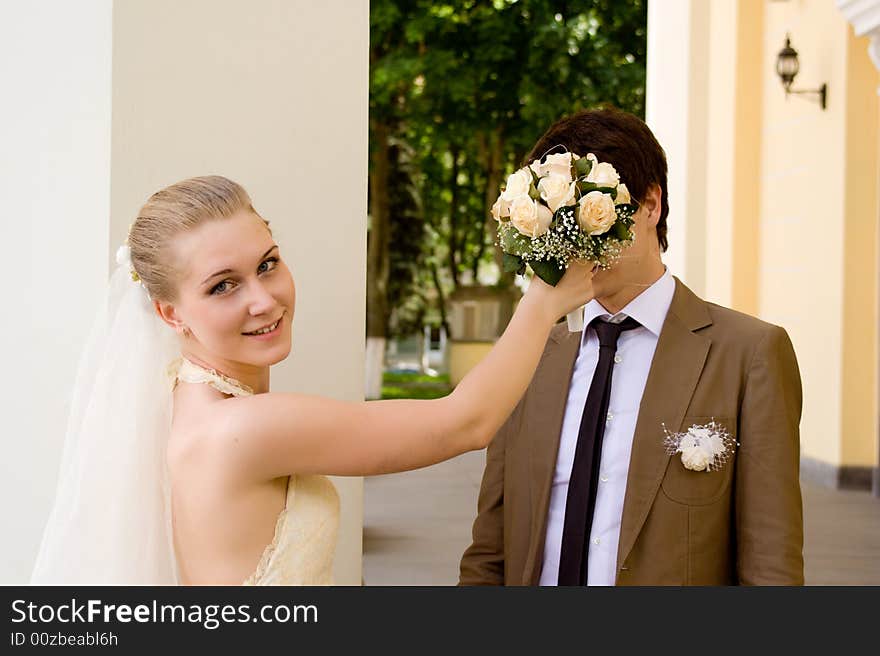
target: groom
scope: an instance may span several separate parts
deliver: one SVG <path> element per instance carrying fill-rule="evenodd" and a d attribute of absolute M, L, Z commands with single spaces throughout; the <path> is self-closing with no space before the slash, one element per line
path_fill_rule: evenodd
<path fill-rule="evenodd" d="M 613 165 L 640 207 L 634 218 L 635 243 L 612 268 L 595 274 L 596 298 L 586 306 L 583 333 L 570 333 L 565 323 L 554 328 L 529 389 L 489 447 L 471 544 L 460 561 L 461 585 L 795 585 L 803 583 L 803 537 L 799 466 L 800 377 L 792 345 L 784 329 L 702 300 L 666 270 L 659 255 L 667 249 L 667 168 L 664 152 L 647 126 L 634 115 L 608 109 L 585 111 L 558 121 L 536 143 L 528 162 L 559 146 L 584 157 L 588 152 Z M 688 430 L 713 448 L 719 456 L 711 465 L 687 437 L 680 453 L 669 453 Z"/>

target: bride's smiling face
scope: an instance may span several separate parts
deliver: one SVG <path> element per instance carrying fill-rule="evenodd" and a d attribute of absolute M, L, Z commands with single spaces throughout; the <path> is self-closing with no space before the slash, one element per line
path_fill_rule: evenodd
<path fill-rule="evenodd" d="M 286 358 L 290 351 L 295 300 L 295 287 L 291 273 L 282 259 L 277 245 L 262 219 L 249 211 L 239 211 L 227 218 L 206 221 L 174 238 L 171 249 L 178 274 L 177 299 L 162 311 L 165 318 L 183 334 L 186 348 L 208 362 L 226 361 L 261 367 L 277 363 Z"/>

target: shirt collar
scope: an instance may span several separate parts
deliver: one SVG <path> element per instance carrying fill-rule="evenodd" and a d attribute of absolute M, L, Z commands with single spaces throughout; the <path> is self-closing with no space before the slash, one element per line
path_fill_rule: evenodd
<path fill-rule="evenodd" d="M 664 274 L 654 283 L 637 296 L 619 312 L 612 317 L 606 308 L 596 299 L 591 300 L 585 307 L 584 314 L 584 325 L 588 326 L 592 320 L 598 317 L 602 317 L 615 323 L 621 321 L 627 316 L 633 318 L 655 335 L 659 337 L 675 292 L 675 282 L 669 270 L 665 268 Z M 587 331 L 585 329 L 581 340 L 586 340 Z"/>

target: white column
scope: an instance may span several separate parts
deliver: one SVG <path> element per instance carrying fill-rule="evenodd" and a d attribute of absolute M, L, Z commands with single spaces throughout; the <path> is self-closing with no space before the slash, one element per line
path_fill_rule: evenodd
<path fill-rule="evenodd" d="M 0 105 L 0 224 L 0 278 L 3 282 L 3 306 L 0 339 L 4 349 L 0 377 L 0 439 L 3 451 L 0 460 L 0 514 L 3 518 L 3 539 L 0 548 L 0 584 L 27 584 L 54 492 L 70 397 L 79 355 L 108 277 L 110 174 L 111 58 L 111 0 L 44 0 L 40 2 L 5 2 L 0 5 L 0 77 L 3 81 L 3 101 Z"/>
<path fill-rule="evenodd" d="M 36 3 L 0 3 L 0 78 L 4 83 L 4 101 L 0 107 L 0 189 L 3 238 L 0 242 L 0 269 L 5 291 L 1 339 L 5 345 L 0 388 L 3 452 L 0 462 L 0 511 L 4 519 L 0 583 L 27 583 L 54 491 L 70 395 L 79 355 L 106 284 L 113 255 L 137 210 L 152 192 L 179 179 L 206 173 L 224 174 L 245 184 L 260 212 L 270 220 L 297 282 L 298 300 L 292 357 L 273 371 L 272 387 L 354 400 L 362 399 L 365 298 L 368 65 L 368 4 L 343 1 L 233 0 L 129 0 L 113 3 L 109 0 L 44 0 Z M 336 479 L 342 498 L 342 525 L 336 560 L 336 581 L 341 584 L 361 583 L 362 481 L 358 478 Z"/>
<path fill-rule="evenodd" d="M 350 400 L 363 400 L 365 303 L 368 100 L 368 6 L 366 2 L 293 0 L 127 0 L 114 5 L 113 156 L 112 206 L 114 243 L 121 241 L 134 214 L 152 192 L 185 177 L 215 173 L 237 180 L 248 190 L 258 211 L 269 221 L 298 287 L 291 357 L 272 369 L 272 390 L 310 393 Z M 336 583 L 355 585 L 361 584 L 362 532 L 362 478 L 340 478 L 335 480 L 342 496 L 342 523 L 336 557 Z"/>
<path fill-rule="evenodd" d="M 706 285 L 706 182 L 708 101 L 709 3 L 704 0 L 648 0 L 647 80 L 646 89 L 646 121 L 665 150 L 669 167 L 668 190 L 670 212 L 668 221 L 670 248 L 664 259 L 673 274 L 680 276 L 697 294 L 704 294 Z"/>
<path fill-rule="evenodd" d="M 863 36 L 868 35 L 871 39 L 868 50 L 871 59 L 875 66 L 880 70 L 880 0 L 837 0 L 837 4 L 847 21 L 851 23 L 857 36 Z"/>

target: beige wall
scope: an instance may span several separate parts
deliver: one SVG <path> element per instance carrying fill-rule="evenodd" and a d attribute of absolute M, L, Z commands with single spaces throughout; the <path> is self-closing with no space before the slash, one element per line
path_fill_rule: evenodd
<path fill-rule="evenodd" d="M 761 0 L 739 0 L 735 30 L 736 36 L 735 103 L 733 157 L 734 163 L 732 185 L 734 191 L 732 213 L 733 220 L 732 241 L 733 251 L 730 288 L 732 308 L 751 314 L 758 314 L 758 295 L 757 284 L 760 248 L 759 211 L 761 184 L 756 178 L 761 175 L 761 143 L 763 128 L 763 87 L 757 82 L 766 70 L 767 54 L 762 42 L 764 23 L 763 13 L 765 2 Z"/>
<path fill-rule="evenodd" d="M 711 255 L 706 262 L 706 299 L 752 314 L 757 314 L 757 287 L 759 243 L 760 149 L 763 89 L 759 81 L 763 76 L 764 57 L 763 30 L 764 0 L 713 0 L 710 7 L 708 59 L 709 63 L 708 85 L 707 170 L 706 252 Z"/>
<path fill-rule="evenodd" d="M 804 408 L 802 426 L 802 453 L 832 464 L 840 464 L 841 380 L 842 339 L 844 146 L 845 36 L 846 24 L 831 3 L 820 0 L 804 7 L 767 6 L 765 44 L 767 72 L 763 75 L 765 121 L 761 160 L 762 186 L 759 227 L 762 243 L 759 281 L 759 311 L 763 318 L 786 327 L 797 351 L 804 387 Z M 826 80 L 829 86 L 828 110 L 822 111 L 816 103 L 800 97 L 786 97 L 773 70 L 775 54 L 782 48 L 786 31 L 792 31 L 793 45 L 799 51 L 801 70 L 794 87 L 814 88 Z"/>
<path fill-rule="evenodd" d="M 856 38 L 848 26 L 846 39 L 847 71 L 845 135 L 846 159 L 844 205 L 844 285 L 843 370 L 842 377 L 844 393 L 841 450 L 841 463 L 877 466 L 878 452 L 877 419 L 878 380 L 878 252 L 878 190 L 880 186 L 880 164 L 878 160 L 878 87 L 880 76 L 867 54 L 868 38 Z"/>
<path fill-rule="evenodd" d="M 245 185 L 259 212 L 272 222 L 274 233 L 293 272 L 298 293 L 292 357 L 272 370 L 272 388 L 362 400 L 364 356 L 368 76 L 368 6 L 367 2 L 288 0 L 187 0 L 128 0 L 114 5 L 112 185 L 112 244 L 121 243 L 133 215 L 151 192 L 184 177 L 213 173 L 225 175 Z M 344 585 L 361 583 L 362 482 L 359 478 L 335 479 L 343 501 L 343 522 L 336 560 L 336 581 Z"/>
<path fill-rule="evenodd" d="M 804 455 L 836 465 L 877 466 L 876 304 L 877 292 L 877 75 L 867 56 L 867 41 L 857 39 L 832 0 L 814 0 L 796 3 L 767 3 L 765 18 L 764 128 L 761 160 L 760 247 L 759 306 L 761 316 L 788 329 L 798 354 L 804 386 L 804 413 L 802 425 L 802 447 Z M 797 96 L 786 99 L 772 65 L 788 31 L 802 63 L 794 88 L 813 88 L 828 82 L 828 110 L 822 112 L 816 103 Z"/>
<path fill-rule="evenodd" d="M 741 13 L 738 2 L 731 0 L 724 2 L 716 2 L 711 7 L 709 23 L 709 72 L 707 90 L 708 98 L 706 195 L 710 202 L 705 216 L 706 226 L 706 250 L 712 254 L 713 266 L 707 266 L 705 297 L 725 306 L 732 306 L 733 270 L 733 240 L 736 235 L 734 213 L 736 161 L 735 154 L 737 131 L 737 88 L 730 80 L 735 80 L 738 66 L 737 57 L 740 51 L 736 26 Z"/>
<path fill-rule="evenodd" d="M 663 258 L 671 272 L 685 280 L 699 295 L 706 292 L 707 178 L 707 127 L 709 119 L 708 93 L 709 3 L 704 0 L 652 0 L 648 5 L 646 108 L 646 121 L 665 150 L 669 164 L 668 189 L 670 212 L 668 219 L 669 250 Z"/>
<path fill-rule="evenodd" d="M 878 466 L 877 408 L 878 384 L 878 150 L 878 72 L 869 59 L 867 38 L 856 38 L 833 0 L 770 2 L 766 0 L 714 0 L 707 2 L 652 0 L 649 7 L 648 120 L 670 157 L 670 267 L 709 299 L 786 327 L 798 354 L 804 389 L 802 452 L 807 457 L 834 465 Z M 786 96 L 775 70 L 776 57 L 788 32 L 799 54 L 801 69 L 793 88 L 815 88 L 825 81 L 830 91 L 825 112 L 812 97 Z M 705 140 L 705 182 L 694 169 L 695 143 Z M 683 54 L 706 59 L 709 75 L 703 75 Z M 699 106 L 706 106 L 706 122 L 686 120 Z M 705 24 L 707 39 L 701 41 L 693 29 Z M 701 266 L 696 250 L 707 254 Z M 691 233 L 695 222 L 703 226 Z"/>

